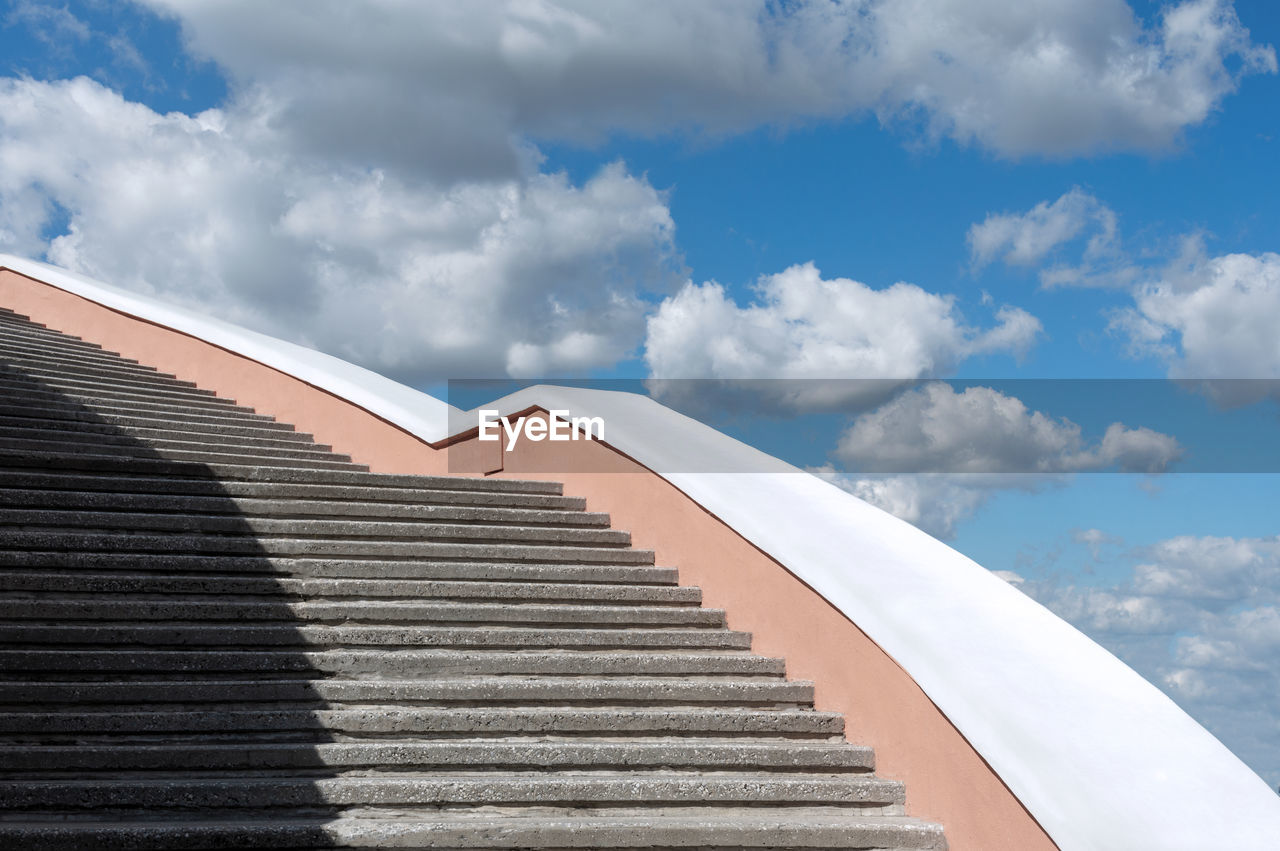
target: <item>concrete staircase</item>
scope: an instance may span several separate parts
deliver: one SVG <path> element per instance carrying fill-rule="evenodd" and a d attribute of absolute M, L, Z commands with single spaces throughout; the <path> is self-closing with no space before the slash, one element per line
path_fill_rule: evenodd
<path fill-rule="evenodd" d="M 941 828 L 903 816 L 903 785 L 874 775 L 872 750 L 844 742 L 842 717 L 814 710 L 812 684 L 786 680 L 782 660 L 752 655 L 749 635 L 726 628 L 725 618 L 621 532 L 552 483 L 373 474 L 287 425 L 7 311 L 0 312 L 0 849 L 388 848 L 786 848 L 945 849 Z"/>

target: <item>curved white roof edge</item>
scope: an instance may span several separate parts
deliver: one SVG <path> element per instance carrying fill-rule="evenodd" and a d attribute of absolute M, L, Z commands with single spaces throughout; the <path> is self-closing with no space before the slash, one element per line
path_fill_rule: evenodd
<path fill-rule="evenodd" d="M 483 406 L 506 414 L 537 407 L 605 418 L 608 443 L 659 474 L 800 578 L 853 621 L 898 662 L 992 767 L 1063 851 L 1201 851 L 1212 848 L 1258 851 L 1275 848 L 1280 831 L 1280 797 L 1221 743 L 1150 683 L 1079 631 L 978 564 L 921 531 L 822 480 L 637 394 L 545 386 L 531 387 Z M 475 425 L 475 411 L 464 414 L 439 400 L 332 357 L 129 293 L 41 263 L 0 255 L 1 265 L 128 314 L 173 328 L 274 367 L 350 401 L 434 444 L 449 435 L 448 414 L 454 412 L 454 433 Z M 674 472 L 712 468 L 736 473 Z"/>
<path fill-rule="evenodd" d="M 507 415 L 535 406 L 605 419 L 607 442 L 658 473 L 809 585 L 874 640 L 902 666 L 995 771 L 1063 851 L 1203 851 L 1207 849 L 1275 849 L 1280 839 L 1280 796 L 1216 738 L 1152 684 L 1070 624 L 972 560 L 911 525 L 822 480 L 638 394 L 537 385 L 486 405 Z M 732 473 L 677 472 L 697 469 L 740 470 Z"/>
<path fill-rule="evenodd" d="M 0 267 L 7 268 L 120 312 L 185 333 L 283 372 L 349 401 L 420 437 L 426 434 L 447 435 L 449 415 L 458 411 L 439 399 L 328 354 L 244 328 L 148 296 L 133 293 L 56 266 L 0 252 Z"/>

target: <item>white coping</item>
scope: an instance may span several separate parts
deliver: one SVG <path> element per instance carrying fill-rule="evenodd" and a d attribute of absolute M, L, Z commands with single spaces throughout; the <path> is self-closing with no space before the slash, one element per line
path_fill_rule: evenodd
<path fill-rule="evenodd" d="M 1262 851 L 1280 846 L 1280 797 L 1230 751 L 1158 689 L 1092 640 L 988 570 L 912 526 L 811 475 L 637 394 L 537 385 L 483 406 L 511 414 L 534 406 L 605 418 L 609 443 L 662 476 L 805 582 L 853 621 L 902 666 L 996 772 L 1063 851 L 1207 851 Z M 292 363 L 299 378 L 345 398 L 433 443 L 447 437 L 449 405 L 338 360 L 36 263 L 0 255 L 0 264 L 118 310 L 175 328 L 283 370 Z M 673 472 L 712 467 L 741 473 Z"/>

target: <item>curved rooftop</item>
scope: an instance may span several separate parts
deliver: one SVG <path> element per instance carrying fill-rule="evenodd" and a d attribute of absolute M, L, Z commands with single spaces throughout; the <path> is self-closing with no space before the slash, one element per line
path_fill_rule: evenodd
<path fill-rule="evenodd" d="M 853 495 L 641 395 L 542 385 L 485 404 L 506 414 L 542 410 L 605 418 L 610 448 L 660 477 L 819 595 L 873 641 L 906 672 L 1057 845 L 1066 851 L 1275 847 L 1280 831 L 1280 798 L 1253 771 L 1157 688 L 1071 625 L 964 555 Z M 460 438 L 475 428 L 476 411 L 461 412 L 442 401 L 344 361 L 31 260 L 0 254 L 0 266 L 118 313 L 181 333 L 279 371 L 353 405 L 435 448 Z M 712 467 L 734 473 L 688 473 Z"/>

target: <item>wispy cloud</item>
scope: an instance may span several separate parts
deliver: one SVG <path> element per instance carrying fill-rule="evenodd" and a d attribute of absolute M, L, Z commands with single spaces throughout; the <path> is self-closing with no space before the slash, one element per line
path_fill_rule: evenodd
<path fill-rule="evenodd" d="M 1041 285 L 1047 288 L 1067 286 L 1086 287 L 1121 287 L 1130 285 L 1141 275 L 1141 269 L 1126 254 L 1121 243 L 1118 214 L 1082 188 L 1075 187 L 1052 202 L 1042 201 L 1027 211 L 990 214 L 982 222 L 973 224 L 967 234 L 972 266 L 976 273 L 997 259 L 1013 267 L 1036 268 Z"/>
<path fill-rule="evenodd" d="M 1162 688 L 1259 772 L 1273 787 L 1280 782 L 1280 745 L 1273 734 L 1280 724 L 1275 696 L 1280 690 L 1280 538 L 1180 537 L 1163 540 L 1130 556 L 1136 562 L 1125 580 L 1117 583 L 1083 585 L 1051 579 L 1027 580 L 1018 586 L 1113 651 Z"/>
<path fill-rule="evenodd" d="M 977 270 L 998 258 L 1009 264 L 1036 268 L 1044 286 L 1105 286 L 1126 288 L 1134 300 L 1130 306 L 1108 312 L 1107 329 L 1124 339 L 1131 354 L 1163 361 L 1169 377 L 1191 379 L 1280 379 L 1280 350 L 1275 329 L 1280 326 L 1280 255 L 1272 252 L 1210 255 L 1203 232 L 1186 233 L 1176 240 L 1177 250 L 1133 252 L 1120 244 L 1115 211 L 1076 187 L 1052 202 L 1041 202 L 1025 212 L 993 214 L 968 230 L 972 261 Z M 1255 384 L 1252 388 L 1219 381 L 1206 385 L 1206 390 L 1226 401 L 1232 392 L 1275 394 Z M 1062 259 L 1068 246 L 1079 249 L 1073 262 Z"/>
<path fill-rule="evenodd" d="M 34 0 L 16 0 L 3 20 L 6 27 L 20 27 L 53 50 L 69 53 L 73 44 L 87 41 L 91 35 L 90 28 L 64 5 L 38 2 Z"/>

